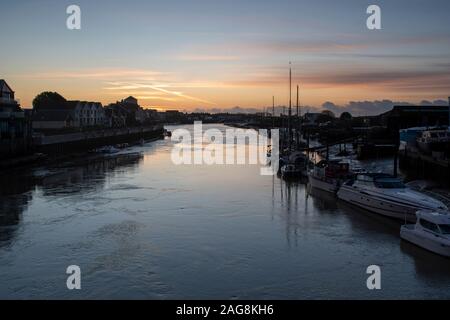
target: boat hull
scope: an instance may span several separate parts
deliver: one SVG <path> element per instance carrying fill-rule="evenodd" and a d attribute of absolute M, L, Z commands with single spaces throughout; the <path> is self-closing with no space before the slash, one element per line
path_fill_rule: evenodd
<path fill-rule="evenodd" d="M 335 194 L 338 192 L 339 186 L 337 181 L 333 181 L 333 183 L 329 181 L 326 181 L 322 179 L 318 178 L 313 175 L 309 175 L 309 182 L 311 186 L 311 187 L 325 191 Z"/>
<path fill-rule="evenodd" d="M 420 233 L 415 230 L 414 225 L 405 225 L 407 226 L 402 226 L 400 235 L 402 239 L 429 251 L 446 257 L 450 257 L 450 241 L 438 237 L 431 233 L 427 234 L 422 232 Z"/>
<path fill-rule="evenodd" d="M 284 179 L 288 179 L 301 178 L 303 176 L 302 172 L 298 171 L 300 172 L 282 172 L 281 175 Z"/>
<path fill-rule="evenodd" d="M 369 211 L 392 218 L 403 220 L 403 221 L 416 222 L 416 211 L 423 209 L 410 204 L 404 204 L 372 194 L 365 192 L 361 192 L 349 186 L 342 186 L 338 192 L 338 198 L 342 200 Z"/>

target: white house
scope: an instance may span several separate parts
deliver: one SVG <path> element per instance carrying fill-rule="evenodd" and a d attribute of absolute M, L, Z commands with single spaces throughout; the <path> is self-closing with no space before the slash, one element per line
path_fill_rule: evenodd
<path fill-rule="evenodd" d="M 77 127 L 103 126 L 108 123 L 106 116 L 105 111 L 101 103 L 94 102 L 76 101 L 69 102 L 70 107 L 71 105 L 74 121 L 74 125 Z"/>
<path fill-rule="evenodd" d="M 75 101 L 68 101 L 63 105 L 56 108 L 48 109 L 41 109 L 35 112 L 33 118 L 33 128 L 38 129 L 52 129 L 75 128 L 81 128 L 101 126 L 109 126 L 109 122 L 102 104 L 97 102 Z"/>

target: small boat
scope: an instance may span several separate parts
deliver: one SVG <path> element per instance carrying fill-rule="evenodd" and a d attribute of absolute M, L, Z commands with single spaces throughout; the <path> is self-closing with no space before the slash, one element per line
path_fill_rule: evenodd
<path fill-rule="evenodd" d="M 298 178 L 302 176 L 302 169 L 299 167 L 293 164 L 288 164 L 281 167 L 281 176 L 285 179 L 294 178 Z"/>
<path fill-rule="evenodd" d="M 443 256 L 450 257 L 450 215 L 434 211 L 417 211 L 417 220 L 416 224 L 411 224 L 402 226 L 400 234 L 401 238 L 418 246 L 432 252 Z"/>
<path fill-rule="evenodd" d="M 447 147 L 450 142 L 450 131 L 447 129 L 434 129 L 430 130 L 424 130 L 421 134 L 417 139 L 417 144 L 420 150 L 426 154 L 430 154 L 434 151 L 435 152 L 444 152 L 447 148 Z"/>
<path fill-rule="evenodd" d="M 117 144 L 115 147 L 119 149 L 124 149 L 129 147 L 129 144 L 127 143 L 123 143 L 121 144 Z"/>
<path fill-rule="evenodd" d="M 387 174 L 379 173 L 363 173 L 358 175 L 353 179 L 348 181 L 342 185 L 337 194 L 339 199 L 372 212 L 380 214 L 388 217 L 415 222 L 416 220 L 416 212 L 421 210 L 444 211 L 448 210 L 447 206 L 442 202 L 432 197 L 417 191 L 412 190 L 404 184 L 402 180 Z"/>
<path fill-rule="evenodd" d="M 172 132 L 167 130 L 164 131 L 164 136 L 168 137 L 172 137 Z"/>
<path fill-rule="evenodd" d="M 314 188 L 323 190 L 332 193 L 337 193 L 341 185 L 352 177 L 350 170 L 350 165 L 347 161 L 335 160 L 322 160 L 314 166 L 313 170 L 309 172 L 308 176 L 310 185 Z"/>
<path fill-rule="evenodd" d="M 306 156 L 303 152 L 294 152 L 288 156 L 288 160 L 287 164 L 291 164 L 295 166 L 300 172 L 301 175 L 307 177 L 308 173 L 307 168 L 309 161 Z"/>
<path fill-rule="evenodd" d="M 113 154 L 119 152 L 120 150 L 113 146 L 105 146 L 97 149 L 95 149 L 95 152 L 100 153 L 109 154 Z"/>
<path fill-rule="evenodd" d="M 430 128 L 427 127 L 411 127 L 413 128 L 402 129 L 399 131 L 400 139 L 400 149 L 403 150 L 408 147 L 415 147 L 417 144 L 417 138 L 421 135 L 423 131 L 424 131 Z"/>

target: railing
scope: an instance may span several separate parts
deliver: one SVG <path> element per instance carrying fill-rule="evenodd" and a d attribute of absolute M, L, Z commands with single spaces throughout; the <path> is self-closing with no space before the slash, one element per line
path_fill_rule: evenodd
<path fill-rule="evenodd" d="M 23 119 L 25 117 L 25 113 L 23 112 L 0 112 L 0 118 L 3 119 L 18 118 Z"/>
<path fill-rule="evenodd" d="M 9 98 L 0 97 L 0 103 L 13 104 L 18 104 L 21 102 L 17 99 L 13 99 Z"/>

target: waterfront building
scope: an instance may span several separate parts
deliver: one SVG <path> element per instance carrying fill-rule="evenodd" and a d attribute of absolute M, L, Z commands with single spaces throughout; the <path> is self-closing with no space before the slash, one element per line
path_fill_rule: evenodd
<path fill-rule="evenodd" d="M 70 101 L 69 104 L 72 105 L 75 124 L 78 127 L 104 126 L 108 124 L 105 111 L 101 103 L 96 102 L 76 101 Z"/>
<path fill-rule="evenodd" d="M 60 105 L 42 107 L 34 110 L 33 123 L 33 128 L 42 130 L 51 129 L 64 129 L 75 128 L 100 127 L 109 126 L 110 122 L 101 103 L 97 102 L 77 101 L 68 101 Z"/>
<path fill-rule="evenodd" d="M 67 129 L 76 127 L 74 117 L 73 119 L 71 110 L 63 109 L 61 110 L 43 110 L 33 114 L 33 129 L 38 130 L 52 130 Z"/>
<path fill-rule="evenodd" d="M 0 80 L 0 159 L 15 155 L 24 154 L 30 151 L 31 147 L 31 133 L 30 122 L 24 111 L 20 107 L 19 103 L 15 98 L 15 93 L 5 80 Z"/>
<path fill-rule="evenodd" d="M 449 124 L 449 106 L 418 106 L 406 105 L 404 106 L 394 106 L 392 110 L 383 114 L 380 116 L 390 132 L 394 133 L 398 133 L 400 129 L 413 128 L 411 127 L 444 126 Z"/>
<path fill-rule="evenodd" d="M 309 112 L 304 115 L 304 119 L 303 121 L 304 125 L 309 125 L 311 126 L 316 125 L 319 119 L 322 114 L 320 113 L 311 113 Z"/>
<path fill-rule="evenodd" d="M 184 117 L 183 113 L 177 110 L 169 110 L 165 111 L 165 121 L 169 123 L 180 123 Z"/>
<path fill-rule="evenodd" d="M 144 123 L 148 119 L 148 115 L 142 107 L 138 104 L 138 100 L 131 96 L 130 97 L 109 105 L 105 108 L 110 110 L 112 110 L 108 112 L 114 117 L 112 120 L 114 126 L 119 126 L 122 124 L 122 120 L 125 119 L 125 126 L 131 126 L 140 125 Z"/>

